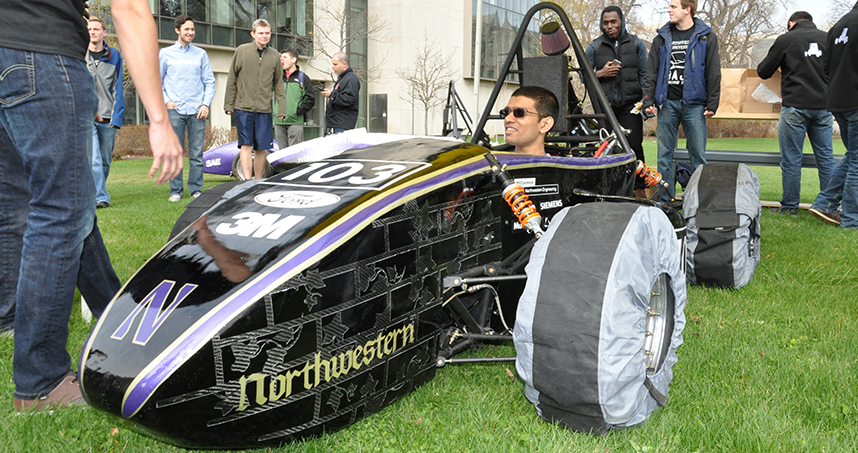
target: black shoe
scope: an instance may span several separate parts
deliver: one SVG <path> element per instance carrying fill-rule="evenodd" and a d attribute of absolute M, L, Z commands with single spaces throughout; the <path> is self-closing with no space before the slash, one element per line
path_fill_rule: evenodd
<path fill-rule="evenodd" d="M 99 201 L 96 203 L 96 207 L 97 209 L 102 208 L 106 208 L 110 206 L 110 203 L 106 201 Z"/>
<path fill-rule="evenodd" d="M 770 212 L 776 214 L 788 214 L 792 216 L 797 216 L 798 212 L 798 208 L 788 208 L 780 207 L 778 208 L 772 208 L 771 207 Z"/>
<path fill-rule="evenodd" d="M 814 208 L 810 208 L 809 211 L 811 215 L 824 222 L 832 225 L 839 226 L 841 222 L 840 215 L 838 212 L 827 212 L 818 210 Z"/>

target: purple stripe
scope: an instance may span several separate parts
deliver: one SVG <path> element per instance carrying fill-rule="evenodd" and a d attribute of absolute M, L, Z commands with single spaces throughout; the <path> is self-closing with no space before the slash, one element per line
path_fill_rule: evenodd
<path fill-rule="evenodd" d="M 360 224 L 375 216 L 380 210 L 388 208 L 395 201 L 436 185 L 445 184 L 451 179 L 486 170 L 487 164 L 485 160 L 480 159 L 476 161 L 432 177 L 423 182 L 403 187 L 378 199 L 321 237 L 316 236 L 311 244 L 292 258 L 281 264 L 264 277 L 245 288 L 179 344 L 129 391 L 122 405 L 122 417 L 127 418 L 133 416 L 164 381 L 218 332 L 223 325 L 262 296 L 266 288 L 275 284 L 286 274 L 302 265 L 308 266 L 313 263 L 312 259 L 330 245 L 349 235 Z M 591 166 L 601 166 L 619 163 L 630 159 L 628 155 L 609 156 L 602 158 L 565 158 L 561 159 L 550 157 L 515 155 L 498 155 L 500 161 L 508 165 L 515 165 L 545 163 Z"/>

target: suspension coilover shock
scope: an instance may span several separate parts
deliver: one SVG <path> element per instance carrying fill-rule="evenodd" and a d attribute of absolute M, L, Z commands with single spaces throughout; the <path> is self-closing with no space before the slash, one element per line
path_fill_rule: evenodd
<path fill-rule="evenodd" d="M 536 238 L 539 238 L 544 232 L 541 226 L 542 220 L 541 216 L 525 192 L 523 187 L 519 184 L 507 173 L 504 165 L 500 163 L 492 153 L 487 153 L 486 158 L 489 162 L 492 173 L 496 177 L 502 188 L 502 197 L 508 203 L 516 217 L 526 231 L 533 233 Z"/>
<path fill-rule="evenodd" d="M 638 163 L 636 173 L 639 177 L 643 178 L 647 187 L 662 185 L 667 187 L 667 183 L 662 180 L 662 175 L 654 169 L 638 159 Z"/>

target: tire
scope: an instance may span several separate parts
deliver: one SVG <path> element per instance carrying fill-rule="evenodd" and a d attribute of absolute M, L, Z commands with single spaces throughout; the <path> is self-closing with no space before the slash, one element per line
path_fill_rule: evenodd
<path fill-rule="evenodd" d="M 232 164 L 232 175 L 237 179 L 241 181 L 246 181 L 247 179 L 243 173 L 240 163 L 240 152 L 235 157 Z M 267 178 L 273 175 L 274 171 L 272 165 L 267 160 L 263 173 L 263 178 Z M 255 152 L 253 157 L 255 159 Z"/>
<path fill-rule="evenodd" d="M 632 203 L 587 203 L 563 210 L 555 215 L 546 234 L 535 244 L 526 270 L 528 279 L 518 307 L 514 338 L 517 355 L 516 368 L 526 384 L 525 393 L 544 420 L 558 423 L 577 431 L 604 434 L 607 430 L 641 424 L 659 406 L 665 403 L 673 367 L 677 360 L 676 350 L 682 342 L 686 296 L 679 241 L 671 222 L 659 208 Z"/>

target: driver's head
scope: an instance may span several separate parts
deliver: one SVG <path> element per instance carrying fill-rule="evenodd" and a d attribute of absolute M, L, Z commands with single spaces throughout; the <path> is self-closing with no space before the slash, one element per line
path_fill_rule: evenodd
<path fill-rule="evenodd" d="M 559 104 L 554 94 L 545 88 L 533 86 L 525 86 L 518 89 L 513 93 L 506 107 L 500 111 L 504 119 L 504 126 L 506 142 L 511 145 L 515 146 L 515 152 L 538 155 L 545 155 L 544 145 L 546 133 L 554 126 L 556 116 L 559 114 Z"/>

